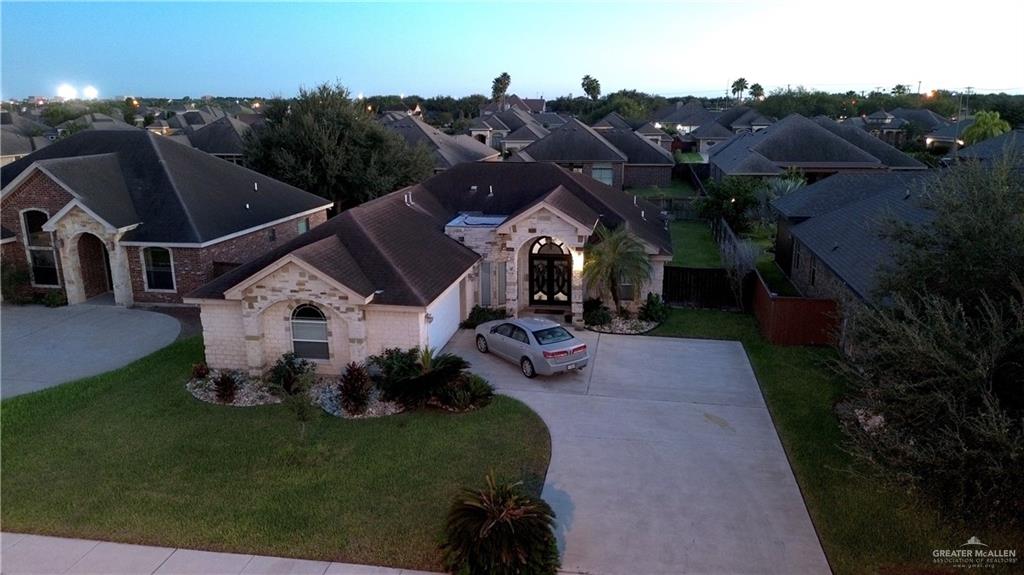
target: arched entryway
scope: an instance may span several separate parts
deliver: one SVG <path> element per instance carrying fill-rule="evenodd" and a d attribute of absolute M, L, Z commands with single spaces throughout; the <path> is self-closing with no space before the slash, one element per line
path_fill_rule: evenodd
<path fill-rule="evenodd" d="M 79 266 L 81 271 L 83 290 L 86 300 L 111 291 L 113 287 L 109 254 L 105 245 L 98 237 L 90 233 L 84 233 L 79 236 L 78 245 Z"/>
<path fill-rule="evenodd" d="M 560 241 L 549 237 L 540 237 L 530 247 L 528 256 L 529 274 L 528 292 L 530 305 L 553 306 L 567 306 L 571 303 L 572 285 L 572 258 L 569 248 Z"/>

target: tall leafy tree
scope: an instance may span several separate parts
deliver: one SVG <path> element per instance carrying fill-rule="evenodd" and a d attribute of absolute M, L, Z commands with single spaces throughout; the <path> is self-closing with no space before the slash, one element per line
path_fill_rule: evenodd
<path fill-rule="evenodd" d="M 596 101 L 600 98 L 601 88 L 599 81 L 595 78 L 589 75 L 585 75 L 582 79 L 581 86 L 585 93 L 592 101 Z"/>
<path fill-rule="evenodd" d="M 741 100 L 744 92 L 748 89 L 748 83 L 746 79 L 742 77 L 740 77 L 732 83 L 731 87 L 731 91 L 733 95 L 737 98 L 737 102 Z"/>
<path fill-rule="evenodd" d="M 909 86 L 902 84 L 897 84 L 890 91 L 893 96 L 899 96 L 906 95 L 909 91 Z"/>
<path fill-rule="evenodd" d="M 303 88 L 286 109 L 281 103 L 274 104 L 275 112 L 264 126 L 250 131 L 246 136 L 245 149 L 246 160 L 253 169 L 333 201 L 336 211 L 343 210 L 428 177 L 432 172 L 432 158 L 425 147 L 410 148 L 402 138 L 380 125 L 359 103 L 353 102 L 344 86 L 324 83 L 311 90 Z"/>
<path fill-rule="evenodd" d="M 504 97 L 507 93 L 511 80 L 510 76 L 507 72 L 503 72 L 492 81 L 492 100 L 497 100 Z"/>
<path fill-rule="evenodd" d="M 1008 132 L 1011 128 L 1010 124 L 1001 118 L 999 112 L 995 111 L 982 111 L 975 114 L 974 123 L 965 130 L 963 134 L 965 143 L 968 145 L 982 141 L 1002 134 Z"/>
<path fill-rule="evenodd" d="M 600 224 L 596 230 L 597 240 L 586 253 L 584 267 L 582 272 L 584 278 L 590 286 L 611 296 L 617 310 L 621 310 L 619 287 L 623 283 L 628 283 L 638 289 L 650 279 L 651 264 L 642 244 L 629 232 L 624 224 L 610 230 Z"/>
<path fill-rule="evenodd" d="M 755 99 L 759 100 L 764 97 L 765 93 L 764 88 L 759 83 L 755 83 L 750 86 L 749 91 L 751 97 Z"/>

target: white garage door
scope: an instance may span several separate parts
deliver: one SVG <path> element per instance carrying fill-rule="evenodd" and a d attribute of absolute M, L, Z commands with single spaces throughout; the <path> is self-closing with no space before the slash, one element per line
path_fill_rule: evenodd
<path fill-rule="evenodd" d="M 427 325 L 428 345 L 438 350 L 445 345 L 457 330 L 460 319 L 460 293 L 459 284 L 456 283 L 428 308 L 427 312 L 433 317 L 432 321 Z"/>

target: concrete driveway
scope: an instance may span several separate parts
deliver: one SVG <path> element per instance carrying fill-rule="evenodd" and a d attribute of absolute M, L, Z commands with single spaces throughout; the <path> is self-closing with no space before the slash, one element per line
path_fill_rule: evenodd
<path fill-rule="evenodd" d="M 555 508 L 564 572 L 609 575 L 702 573 L 713 574 L 804 574 L 831 573 L 742 345 L 735 342 L 582 333 L 595 359 L 583 372 L 560 377 L 525 379 L 514 365 L 474 350 L 471 331 L 461 330 L 447 348 L 473 362 L 472 370 L 488 378 L 503 393 L 522 400 L 542 416 L 552 433 L 552 459 L 542 496 Z"/>
<path fill-rule="evenodd" d="M 181 324 L 175 319 L 163 314 L 114 306 L 82 304 L 56 308 L 4 305 L 0 311 L 0 343 L 3 347 L 0 368 L 0 397 L 6 398 L 42 389 L 115 369 L 151 353 L 173 342 L 179 334 Z"/>

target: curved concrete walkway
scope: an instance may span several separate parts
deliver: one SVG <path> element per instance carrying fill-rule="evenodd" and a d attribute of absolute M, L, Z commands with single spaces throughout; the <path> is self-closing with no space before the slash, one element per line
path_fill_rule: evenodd
<path fill-rule="evenodd" d="M 6 398 L 43 389 L 81 378 L 99 374 L 121 367 L 172 343 L 179 335 L 180 325 L 176 319 L 163 314 L 115 306 L 81 304 L 56 308 L 4 305 L 0 310 L 0 342 L 2 349 L 0 368 L 0 397 Z"/>
<path fill-rule="evenodd" d="M 552 457 L 542 496 L 555 509 L 563 572 L 596 575 L 744 574 L 811 575 L 831 572 L 742 344 L 738 342 L 578 333 L 593 354 L 591 365 L 581 372 L 547 378 L 525 379 L 513 364 L 475 351 L 472 331 L 460 330 L 447 348 L 472 362 L 472 370 L 489 379 L 499 391 L 525 402 L 545 420 L 552 437 Z"/>

